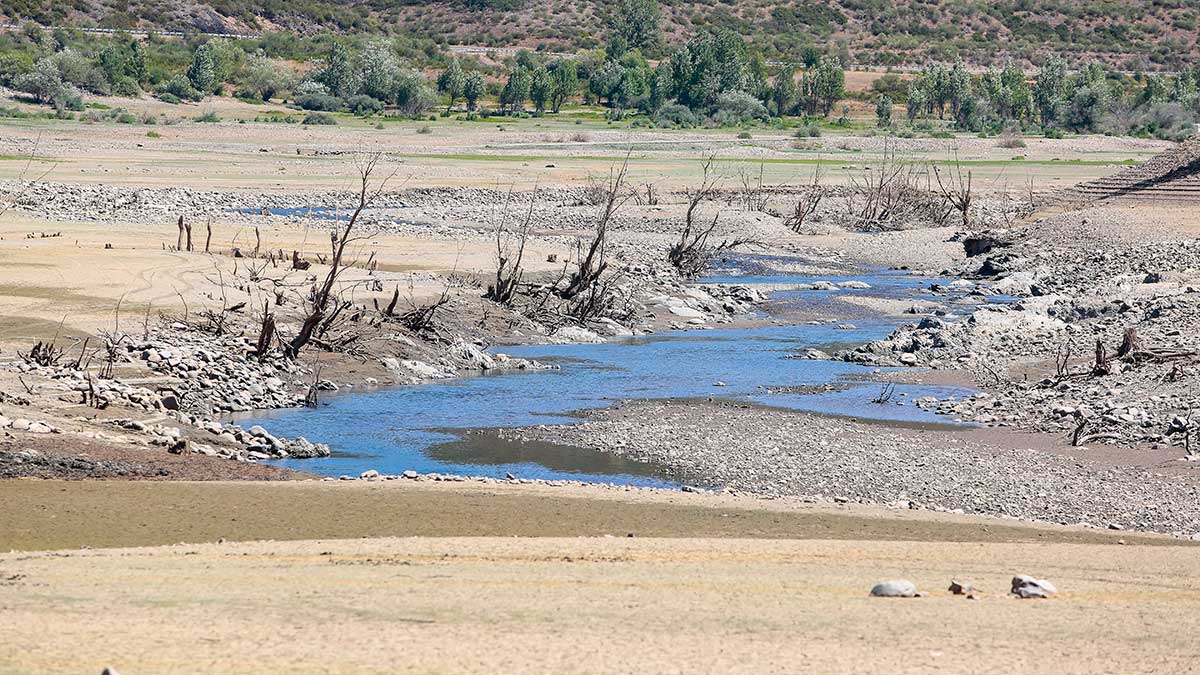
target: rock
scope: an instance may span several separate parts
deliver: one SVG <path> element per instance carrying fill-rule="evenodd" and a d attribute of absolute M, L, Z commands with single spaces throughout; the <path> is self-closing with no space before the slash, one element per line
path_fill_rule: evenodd
<path fill-rule="evenodd" d="M 43 422 L 34 422 L 29 425 L 27 432 L 38 434 L 45 434 L 50 433 L 54 430 L 51 426 Z"/>
<path fill-rule="evenodd" d="M 696 318 L 704 318 L 705 314 L 701 311 L 687 306 L 679 305 L 669 305 L 668 310 L 671 314 L 685 318 L 693 319 Z"/>
<path fill-rule="evenodd" d="M 577 343 L 602 343 L 606 341 L 603 337 L 588 329 L 576 326 L 562 326 L 555 331 L 554 336 L 568 342 Z"/>
<path fill-rule="evenodd" d="M 180 403 L 178 397 L 173 394 L 163 394 L 160 399 L 163 408 L 167 410 L 176 411 L 180 410 Z"/>
<path fill-rule="evenodd" d="M 871 285 L 865 282 L 856 280 L 850 280 L 837 283 L 837 286 L 843 289 L 868 289 L 872 288 Z"/>
<path fill-rule="evenodd" d="M 974 594 L 977 590 L 974 585 L 968 582 L 961 582 L 952 580 L 948 589 L 953 595 L 969 595 Z"/>
<path fill-rule="evenodd" d="M 1011 586 L 1011 593 L 1021 598 L 1026 599 L 1048 598 L 1057 592 L 1056 587 L 1049 581 L 1036 579 L 1030 576 L 1024 575 L 1017 575 L 1012 579 Z"/>
<path fill-rule="evenodd" d="M 918 364 L 919 360 L 915 354 L 907 352 L 900 354 L 898 358 L 901 364 L 908 366 L 914 366 Z"/>
<path fill-rule="evenodd" d="M 927 316 L 929 317 L 924 317 L 918 325 L 918 329 L 927 330 L 940 329 L 944 329 L 946 325 L 945 322 L 938 318 L 933 316 Z"/>
<path fill-rule="evenodd" d="M 32 423 L 28 420 L 21 418 L 17 418 L 12 421 L 10 425 L 12 429 L 20 431 L 28 431 Z"/>
<path fill-rule="evenodd" d="M 999 245 L 998 240 L 994 237 L 983 235 L 969 236 L 961 240 L 967 257 L 973 257 L 990 252 L 993 248 Z"/>
<path fill-rule="evenodd" d="M 419 474 L 414 470 L 407 470 L 402 473 L 404 478 L 409 479 L 414 479 L 418 478 Z"/>
<path fill-rule="evenodd" d="M 379 471 L 372 469 L 364 471 L 360 474 L 359 478 L 365 480 L 371 480 L 379 478 Z"/>
<path fill-rule="evenodd" d="M 907 580 L 900 579 L 881 582 L 872 587 L 870 591 L 870 595 L 876 597 L 903 597 L 905 598 L 918 597 L 918 593 L 914 584 Z"/>

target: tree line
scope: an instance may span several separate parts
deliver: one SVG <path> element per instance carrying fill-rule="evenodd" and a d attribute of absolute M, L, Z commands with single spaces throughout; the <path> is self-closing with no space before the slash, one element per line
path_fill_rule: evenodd
<path fill-rule="evenodd" d="M 678 127 L 776 122 L 784 117 L 828 118 L 848 96 L 840 53 L 805 53 L 797 64 L 769 67 L 761 51 L 727 28 L 702 31 L 671 47 L 666 44 L 657 0 L 621 0 L 603 48 L 583 51 L 567 59 L 523 50 L 500 65 L 453 57 L 437 45 L 400 39 L 305 38 L 274 34 L 255 40 L 141 40 L 126 36 L 75 40 L 60 31 L 49 33 L 34 26 L 0 39 L 0 83 L 63 112 L 83 109 L 83 93 L 137 97 L 147 92 L 169 102 L 199 101 L 209 95 L 230 94 L 251 101 L 283 100 L 308 111 L 418 116 L 444 105 L 445 115 L 461 103 L 467 114 L 541 115 L 558 113 L 570 102 L 601 105 L 612 119 L 639 114 L 639 123 Z M 1200 115 L 1200 70 L 1192 68 L 1173 75 L 1126 76 L 1093 62 L 1071 71 L 1063 58 L 1051 56 L 1032 77 L 1014 64 L 972 75 L 963 63 L 930 65 L 909 81 L 891 73 L 876 80 L 871 93 L 878 127 L 896 127 L 894 109 L 903 104 L 911 127 L 933 124 L 935 119 L 958 130 L 974 132 L 1024 131 L 1132 133 L 1174 138 L 1190 133 Z"/>

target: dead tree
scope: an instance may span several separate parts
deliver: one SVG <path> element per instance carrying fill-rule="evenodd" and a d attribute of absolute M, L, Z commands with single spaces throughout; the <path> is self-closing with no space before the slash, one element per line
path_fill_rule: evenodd
<path fill-rule="evenodd" d="M 917 163 L 898 155 L 893 144 L 886 141 L 878 166 L 869 168 L 862 174 L 850 174 L 850 187 L 846 194 L 846 210 L 864 229 L 879 230 L 894 228 L 915 219 L 924 219 L 936 225 L 943 225 L 951 210 L 940 196 L 932 194 L 929 188 L 930 181 L 927 170 Z"/>
<path fill-rule="evenodd" d="M 500 304 L 508 305 L 512 303 L 523 275 L 522 264 L 524 253 L 531 228 L 533 213 L 537 198 L 537 190 L 535 186 L 524 221 L 513 231 L 517 241 L 514 246 L 506 250 L 504 243 L 505 228 L 504 223 L 507 217 L 507 203 L 495 229 L 497 266 L 494 283 L 489 285 L 484 297 Z"/>
<path fill-rule="evenodd" d="M 264 301 L 264 307 L 260 324 L 260 330 L 256 345 L 256 356 L 260 361 L 264 359 L 269 352 L 276 333 L 276 324 L 275 315 L 269 309 L 269 303 Z"/>
<path fill-rule="evenodd" d="M 1098 376 L 1104 376 L 1111 373 L 1111 368 L 1110 357 L 1108 356 L 1106 347 L 1101 339 L 1097 339 L 1095 351 L 1095 360 L 1093 368 L 1093 375 Z"/>
<path fill-rule="evenodd" d="M 37 341 L 29 351 L 24 353 L 17 352 L 18 356 L 24 361 L 31 364 L 46 367 L 57 366 L 64 355 L 65 350 L 57 346 L 54 340 L 47 342 Z"/>
<path fill-rule="evenodd" d="M 942 172 L 935 163 L 932 167 L 939 191 L 946 203 L 954 210 L 959 212 L 963 228 L 970 228 L 970 209 L 973 201 L 972 182 L 972 171 L 964 172 L 956 150 L 954 154 L 953 171 L 948 171 L 947 178 L 943 180 Z"/>
<path fill-rule="evenodd" d="M 383 311 L 384 316 L 394 316 L 396 306 L 400 297 L 398 284 L 394 289 L 393 295 L 389 303 Z"/>
<path fill-rule="evenodd" d="M 1143 351 L 1136 327 L 1131 327 L 1124 330 L 1122 342 L 1117 351 L 1116 357 L 1123 361 L 1132 361 L 1137 359 L 1137 355 Z"/>
<path fill-rule="evenodd" d="M 761 162 L 756 176 L 753 172 L 743 170 L 739 173 L 742 185 L 741 196 L 742 207 L 747 211 L 758 212 L 765 212 L 768 199 L 768 195 L 764 185 L 765 165 Z"/>
<path fill-rule="evenodd" d="M 210 246 L 212 235 L 212 225 L 211 216 L 207 219 L 206 226 L 207 233 L 206 235 L 205 248 L 204 250 L 206 254 L 210 252 Z"/>
<path fill-rule="evenodd" d="M 631 198 L 623 188 L 629 161 L 628 154 L 619 170 L 611 171 L 605 188 L 604 207 L 591 242 L 585 255 L 582 250 L 582 243 L 579 244 L 578 266 L 569 279 L 567 285 L 558 292 L 559 296 L 566 300 L 570 300 L 585 292 L 597 282 L 609 266 L 606 258 L 607 230 L 615 213 Z"/>
<path fill-rule="evenodd" d="M 668 261 L 685 276 L 695 276 L 705 267 L 707 259 L 706 251 L 708 238 L 716 228 L 720 215 L 719 210 L 707 225 L 697 223 L 697 213 L 702 204 L 712 199 L 716 193 L 720 179 L 713 172 L 714 158 L 710 156 L 702 166 L 702 176 L 699 185 L 687 192 L 687 203 L 684 226 L 679 239 L 668 252 Z"/>
<path fill-rule="evenodd" d="M 331 253 L 329 268 L 323 281 L 318 285 L 314 284 L 310 296 L 308 311 L 297 334 L 286 344 L 285 353 L 291 359 L 297 358 L 302 349 L 313 339 L 315 332 L 328 320 L 331 309 L 337 306 L 339 312 L 342 304 L 335 296 L 335 287 L 344 268 L 343 261 L 347 247 L 354 239 L 354 228 L 363 210 L 381 194 L 390 177 L 384 179 L 375 190 L 371 186 L 371 178 L 381 156 L 377 154 L 359 162 L 360 182 L 357 205 L 346 225 L 340 232 L 336 230 L 331 233 Z"/>
<path fill-rule="evenodd" d="M 177 229 L 178 229 L 176 249 L 178 251 L 184 250 L 184 242 L 185 230 L 184 217 L 180 215 L 177 221 Z"/>
<path fill-rule="evenodd" d="M 822 166 L 818 162 L 809 183 L 801 193 L 793 210 L 784 220 L 784 225 L 798 234 L 802 234 L 807 231 L 806 226 L 810 219 L 815 213 L 827 193 L 826 188 L 823 184 L 823 173 Z"/>

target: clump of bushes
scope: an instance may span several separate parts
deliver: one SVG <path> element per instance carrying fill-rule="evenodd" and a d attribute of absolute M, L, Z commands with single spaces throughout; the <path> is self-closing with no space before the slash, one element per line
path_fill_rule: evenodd
<path fill-rule="evenodd" d="M 298 96 L 295 100 L 296 104 L 301 108 L 308 111 L 329 112 L 335 112 L 342 109 L 342 101 L 340 98 L 326 94 L 313 93 Z"/>
<path fill-rule="evenodd" d="M 302 122 L 303 125 L 336 125 L 337 123 L 336 119 L 331 115 L 324 112 L 315 111 L 307 113 Z"/>

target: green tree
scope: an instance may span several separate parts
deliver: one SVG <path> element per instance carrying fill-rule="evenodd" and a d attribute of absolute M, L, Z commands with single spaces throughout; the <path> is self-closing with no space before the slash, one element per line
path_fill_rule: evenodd
<path fill-rule="evenodd" d="M 464 82 L 463 91 L 463 96 L 467 103 L 468 112 L 476 110 L 479 101 L 485 92 L 486 88 L 486 82 L 484 76 L 475 70 L 466 75 Z"/>
<path fill-rule="evenodd" d="M 344 99 L 360 92 L 382 101 L 394 100 L 396 93 L 397 81 L 401 73 L 401 66 L 393 48 L 387 41 L 373 40 L 367 44 L 359 56 L 357 68 L 356 87 L 348 87 L 338 92 Z"/>
<path fill-rule="evenodd" d="M 952 114 L 957 120 L 961 116 L 963 105 L 971 94 L 971 79 L 963 63 L 960 59 L 952 67 L 947 74 L 946 81 L 946 97 L 951 109 Z"/>
<path fill-rule="evenodd" d="M 193 59 L 186 73 L 188 80 L 197 91 L 204 93 L 210 93 L 216 84 L 215 67 L 212 47 L 208 42 L 197 47 L 193 55 Z"/>
<path fill-rule="evenodd" d="M 512 70 L 501 93 L 500 100 L 501 104 L 507 107 L 510 113 L 515 113 L 523 110 L 525 101 L 529 98 L 531 83 L 531 75 L 528 69 L 517 64 Z"/>
<path fill-rule="evenodd" d="M 131 77 L 140 85 L 146 84 L 147 80 L 147 63 L 146 54 L 139 41 L 135 39 L 131 39 L 129 43 L 129 55 L 127 63 L 127 73 Z"/>
<path fill-rule="evenodd" d="M 565 101 L 577 92 L 579 85 L 577 63 L 572 60 L 562 60 L 554 63 L 551 78 L 552 82 L 550 98 L 552 111 L 557 114 Z"/>
<path fill-rule="evenodd" d="M 906 113 L 909 120 L 912 121 L 924 117 L 930 113 L 930 98 L 926 84 L 920 79 L 916 79 L 910 85 L 906 97 Z"/>
<path fill-rule="evenodd" d="M 393 80 L 393 88 L 390 98 L 397 106 L 401 112 L 407 115 L 419 115 L 437 103 L 435 92 L 420 70 L 413 68 L 405 68 L 399 70 Z"/>
<path fill-rule="evenodd" d="M 672 81 L 672 96 L 680 103 L 694 110 L 709 112 L 715 109 L 717 100 L 721 94 L 736 91 L 747 91 L 749 81 L 747 48 L 741 36 L 731 31 L 722 29 L 698 34 L 673 52 L 670 58 Z"/>
<path fill-rule="evenodd" d="M 534 104 L 536 113 L 541 114 L 545 112 L 546 107 L 546 103 L 550 100 L 553 88 L 551 76 L 545 67 L 540 66 L 532 72 L 530 83 L 530 98 Z"/>
<path fill-rule="evenodd" d="M 672 89 L 670 64 L 666 61 L 660 61 L 653 71 L 649 81 L 650 88 L 647 103 L 648 110 L 652 112 L 657 111 L 666 103 Z"/>
<path fill-rule="evenodd" d="M 1170 91 L 1165 76 L 1151 75 L 1146 76 L 1142 92 L 1139 97 L 1140 102 L 1144 104 L 1152 104 L 1161 103 L 1167 101 L 1170 95 Z"/>
<path fill-rule="evenodd" d="M 622 0 L 616 19 L 610 44 L 618 38 L 624 47 L 620 54 L 610 55 L 611 58 L 619 58 L 624 55 L 624 51 L 635 49 L 647 54 L 654 54 L 658 52 L 661 42 L 661 14 L 657 0 Z"/>
<path fill-rule="evenodd" d="M 837 102 L 843 97 L 845 77 L 840 61 L 836 56 L 827 56 L 822 58 L 806 78 L 810 81 L 808 89 L 815 110 L 824 116 L 828 116 Z"/>
<path fill-rule="evenodd" d="M 785 66 L 777 75 L 771 93 L 771 99 L 775 106 L 777 115 L 781 117 L 790 112 L 797 99 L 797 89 L 795 81 L 795 66 Z"/>
<path fill-rule="evenodd" d="M 451 110 L 456 100 L 463 95 L 466 77 L 457 58 L 451 60 L 447 67 L 439 76 L 437 82 L 438 90 L 448 96 L 447 113 Z"/>
<path fill-rule="evenodd" d="M 882 95 L 877 98 L 876 107 L 877 126 L 881 128 L 890 128 L 892 124 L 892 112 L 894 104 L 893 100 L 888 95 Z"/>
<path fill-rule="evenodd" d="M 1064 105 L 1067 86 L 1067 69 L 1065 60 L 1057 56 L 1052 56 L 1047 61 L 1038 71 L 1033 89 L 1034 102 L 1039 115 L 1040 123 L 1045 127 L 1050 127 L 1058 123 Z"/>
<path fill-rule="evenodd" d="M 246 63 L 242 78 L 242 87 L 254 93 L 256 97 L 263 101 L 269 101 L 281 92 L 294 86 L 295 81 L 290 71 L 285 64 L 271 59 L 260 53 L 249 57 Z"/>
<path fill-rule="evenodd" d="M 58 110 L 82 108 L 82 103 L 78 90 L 71 84 L 63 79 L 58 65 L 53 57 L 46 57 L 37 62 L 32 72 L 17 76 L 13 82 L 13 88 L 28 94 L 38 102 L 51 104 Z"/>
<path fill-rule="evenodd" d="M 1001 85 L 1004 87 L 1007 109 L 1001 113 L 1003 117 L 1020 121 L 1028 118 L 1033 113 L 1033 98 L 1031 89 L 1026 79 L 1023 69 L 1015 63 L 1010 61 L 1001 73 Z"/>
<path fill-rule="evenodd" d="M 612 107 L 618 94 L 624 72 L 624 68 L 617 61 L 608 61 L 590 76 L 588 84 L 590 92 L 595 95 L 600 102 Z"/>
<path fill-rule="evenodd" d="M 97 56 L 97 63 L 110 84 L 115 84 L 126 76 L 127 67 L 125 54 L 117 44 L 110 42 L 103 47 Z"/>
<path fill-rule="evenodd" d="M 316 79 L 328 89 L 329 93 L 340 98 L 347 98 L 356 94 L 360 91 L 360 74 L 348 49 L 339 42 L 334 42 L 326 59 L 325 67 Z"/>

